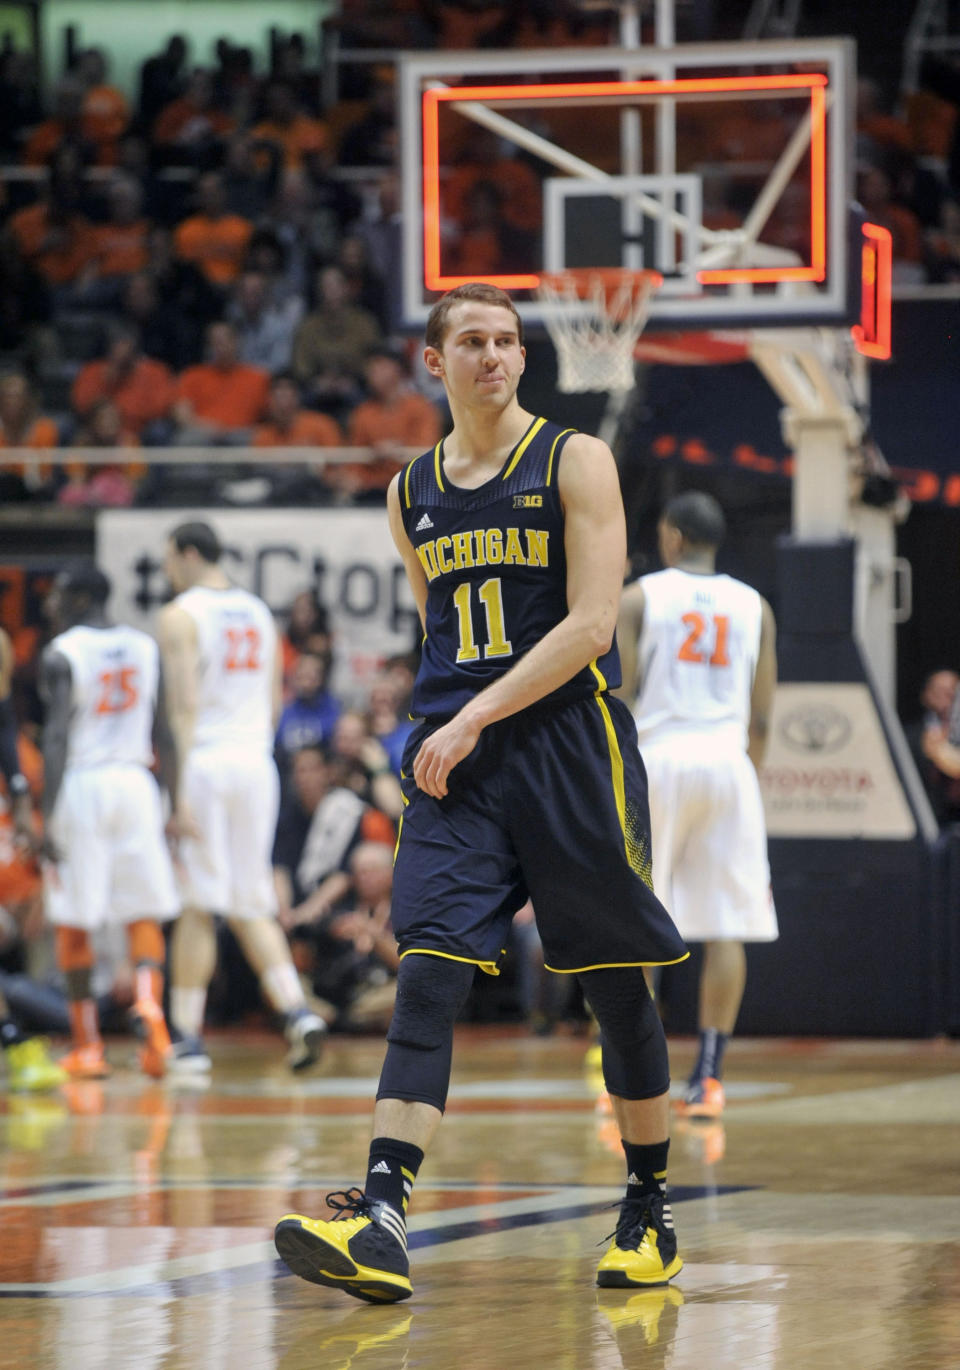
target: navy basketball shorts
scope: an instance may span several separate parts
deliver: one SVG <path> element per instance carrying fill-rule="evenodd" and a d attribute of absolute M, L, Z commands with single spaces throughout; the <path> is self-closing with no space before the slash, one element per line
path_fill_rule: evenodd
<path fill-rule="evenodd" d="M 423 722 L 409 737 L 402 766 L 405 801 L 394 872 L 392 923 L 401 956 L 422 951 L 476 964 L 495 975 L 513 914 L 531 897 L 548 969 L 566 973 L 611 966 L 672 964 L 689 955 L 680 935 L 652 890 L 650 829 L 646 779 L 630 711 L 619 700 L 600 693 L 558 706 L 538 706 L 485 728 L 474 751 L 449 773 L 447 796 L 438 800 L 420 791 L 413 782 L 413 764 L 422 742 L 440 724 Z"/>

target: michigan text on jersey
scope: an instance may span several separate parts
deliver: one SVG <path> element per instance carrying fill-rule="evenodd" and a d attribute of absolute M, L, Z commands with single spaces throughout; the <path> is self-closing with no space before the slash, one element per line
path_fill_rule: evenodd
<path fill-rule="evenodd" d="M 444 574 L 471 568 L 500 565 L 549 566 L 549 530 L 509 527 L 471 530 L 438 537 L 423 543 L 415 549 L 429 582 Z"/>

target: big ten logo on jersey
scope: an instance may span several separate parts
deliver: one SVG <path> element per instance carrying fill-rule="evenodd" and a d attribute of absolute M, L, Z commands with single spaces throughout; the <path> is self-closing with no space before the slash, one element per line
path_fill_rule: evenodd
<path fill-rule="evenodd" d="M 134 666 L 126 665 L 117 667 L 101 672 L 98 677 L 98 691 L 95 712 L 98 716 L 105 715 L 114 715 L 128 711 L 135 706 L 139 698 L 139 670 Z"/>
<path fill-rule="evenodd" d="M 543 496 L 539 494 L 522 494 L 513 496 L 513 509 L 528 508 L 542 508 L 543 504 Z"/>
<path fill-rule="evenodd" d="M 224 625 L 224 649 L 223 664 L 225 671 L 232 673 L 239 672 L 255 672 L 261 669 L 263 662 L 261 635 L 259 629 L 248 621 L 245 615 L 237 615 L 238 621 Z"/>
<path fill-rule="evenodd" d="M 705 614 L 698 611 L 692 611 L 682 615 L 682 623 L 686 633 L 678 652 L 678 660 L 692 664 L 706 664 L 710 666 L 721 667 L 730 665 L 728 648 L 730 624 L 729 616 L 721 614 Z"/>

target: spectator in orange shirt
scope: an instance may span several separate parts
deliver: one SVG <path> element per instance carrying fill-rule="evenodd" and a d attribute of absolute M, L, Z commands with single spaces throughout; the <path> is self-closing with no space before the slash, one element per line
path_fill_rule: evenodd
<path fill-rule="evenodd" d="M 196 194 L 198 213 L 183 221 L 174 232 L 174 245 L 177 256 L 196 265 L 211 283 L 219 287 L 226 287 L 237 277 L 242 267 L 253 228 L 249 221 L 227 212 L 225 191 L 222 178 L 218 173 L 208 172 L 199 178 Z"/>
<path fill-rule="evenodd" d="M 59 430 L 53 420 L 40 414 L 38 401 L 25 375 L 19 372 L 12 372 L 0 377 L 0 449 L 21 447 L 42 450 L 55 449 L 59 444 Z M 1 462 L 0 470 L 20 475 L 25 490 L 39 491 L 48 486 L 52 478 L 53 468 L 48 463 L 40 466 Z"/>
<path fill-rule="evenodd" d="M 291 373 L 281 372 L 271 379 L 265 421 L 253 430 L 252 445 L 258 447 L 314 446 L 319 447 L 335 447 L 343 445 L 343 435 L 337 423 L 329 416 L 302 408 L 299 386 Z"/>
<path fill-rule="evenodd" d="M 152 128 L 152 141 L 170 157 L 186 154 L 187 162 L 196 162 L 213 148 L 223 142 L 235 127 L 234 119 L 216 107 L 214 101 L 214 86 L 209 72 L 201 67 L 193 71 L 183 95 L 170 102 L 157 117 Z"/>
<path fill-rule="evenodd" d="M 78 77 L 84 88 L 82 111 L 82 128 L 84 136 L 96 146 L 98 162 L 102 165 L 115 165 L 117 158 L 117 145 L 129 123 L 130 113 L 128 103 L 121 91 L 107 83 L 108 65 L 102 49 L 90 47 L 81 54 L 77 67 Z"/>
<path fill-rule="evenodd" d="M 325 123 L 298 110 L 293 91 L 283 81 L 274 81 L 267 87 L 265 95 L 266 118 L 252 128 L 252 136 L 255 140 L 277 144 L 283 149 L 285 169 L 289 171 L 301 171 L 305 155 L 325 151 L 329 145 L 329 134 Z"/>
<path fill-rule="evenodd" d="M 14 213 L 9 222 L 11 233 L 23 260 L 37 271 L 50 287 L 63 293 L 77 281 L 91 261 L 94 247 L 90 223 L 80 211 L 81 190 L 75 160 L 68 149 L 61 149 L 52 162 L 49 182 L 40 201 Z"/>
<path fill-rule="evenodd" d="M 457 222 L 466 222 L 468 195 L 478 181 L 488 181 L 497 187 L 502 197 L 504 219 L 511 227 L 527 232 L 539 232 L 542 219 L 542 187 L 539 179 L 529 164 L 517 158 L 503 155 L 499 138 L 489 130 L 478 126 L 472 128 L 460 159 L 444 185 L 442 193 L 445 214 Z"/>
<path fill-rule="evenodd" d="M 326 482 L 342 493 L 353 494 L 369 491 L 384 491 L 408 458 L 405 449 L 416 448 L 418 452 L 431 448 L 440 440 L 442 429 L 439 413 L 427 399 L 411 388 L 407 364 L 403 355 L 387 347 L 376 347 L 369 353 L 365 367 L 365 383 L 370 398 L 358 405 L 351 416 L 348 429 L 348 445 L 373 448 L 374 459 L 371 463 L 338 465 L 328 468 Z"/>
<path fill-rule="evenodd" d="M 448 270 L 456 274 L 480 276 L 501 272 L 516 272 L 533 270 L 535 262 L 536 235 L 517 227 L 507 219 L 504 197 L 495 181 L 483 179 L 473 183 L 466 194 L 459 236 L 450 246 L 447 256 Z"/>
<path fill-rule="evenodd" d="M 133 502 L 137 483 L 147 471 L 143 462 L 115 461 L 90 466 L 79 462 L 67 462 L 66 470 L 70 481 L 58 493 L 58 502 L 71 506 L 100 507 L 127 507 Z M 109 397 L 96 402 L 88 413 L 84 424 L 75 434 L 72 446 L 79 448 L 103 448 L 115 451 L 140 447 L 135 433 L 124 427 L 122 417 L 115 403 Z"/>
<path fill-rule="evenodd" d="M 266 370 L 240 363 L 237 333 L 229 323 L 215 322 L 207 329 L 207 362 L 189 368 L 180 375 L 174 415 L 179 431 L 176 439 L 183 445 L 210 443 L 246 443 L 251 428 L 259 421 L 265 411 L 269 389 L 269 376 Z"/>
<path fill-rule="evenodd" d="M 67 144 L 76 148 L 81 164 L 92 163 L 97 156 L 97 149 L 85 133 L 83 121 L 84 86 L 75 76 L 65 76 L 53 89 L 53 115 L 37 126 L 25 143 L 22 158 L 26 166 L 45 167 L 54 155 Z"/>
<path fill-rule="evenodd" d="M 107 186 L 106 195 L 109 217 L 107 222 L 94 225 L 91 230 L 92 246 L 91 270 L 95 270 L 97 279 L 88 289 L 88 294 L 96 297 L 98 303 L 108 306 L 117 305 L 128 277 L 146 269 L 149 263 L 149 242 L 150 224 L 142 212 L 143 193 L 133 178 L 118 176 Z"/>
<path fill-rule="evenodd" d="M 71 400 L 75 413 L 86 421 L 92 409 L 104 399 L 112 399 L 121 417 L 123 427 L 138 439 L 145 434 L 158 441 L 167 436 L 168 424 L 160 431 L 160 421 L 168 419 L 176 394 L 174 379 L 169 369 L 162 363 L 142 355 L 136 331 L 127 325 L 114 323 L 110 330 L 107 354 L 105 358 L 87 363 L 79 372 L 72 387 Z"/>

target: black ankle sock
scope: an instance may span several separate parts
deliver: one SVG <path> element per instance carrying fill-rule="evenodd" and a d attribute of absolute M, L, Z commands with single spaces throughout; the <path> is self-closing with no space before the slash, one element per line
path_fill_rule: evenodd
<path fill-rule="evenodd" d="M 700 1030 L 699 1039 L 699 1052 L 697 1061 L 690 1078 L 691 1083 L 707 1078 L 722 1079 L 723 1055 L 730 1035 L 713 1028 Z"/>
<path fill-rule="evenodd" d="M 371 1142 L 367 1175 L 364 1191 L 368 1198 L 385 1201 L 400 1214 L 405 1215 L 413 1184 L 425 1153 L 414 1145 L 390 1138 L 380 1137 Z"/>
<path fill-rule="evenodd" d="M 9 1018 L 0 1019 L 0 1047 L 5 1049 L 19 1044 L 27 1039 L 27 1035 Z"/>
<path fill-rule="evenodd" d="M 634 1144 L 623 1140 L 621 1144 L 625 1153 L 628 1172 L 627 1189 L 627 1197 L 633 1199 L 648 1194 L 664 1194 L 666 1187 L 667 1159 L 669 1147 L 669 1139 L 660 1143 L 648 1145 Z"/>

